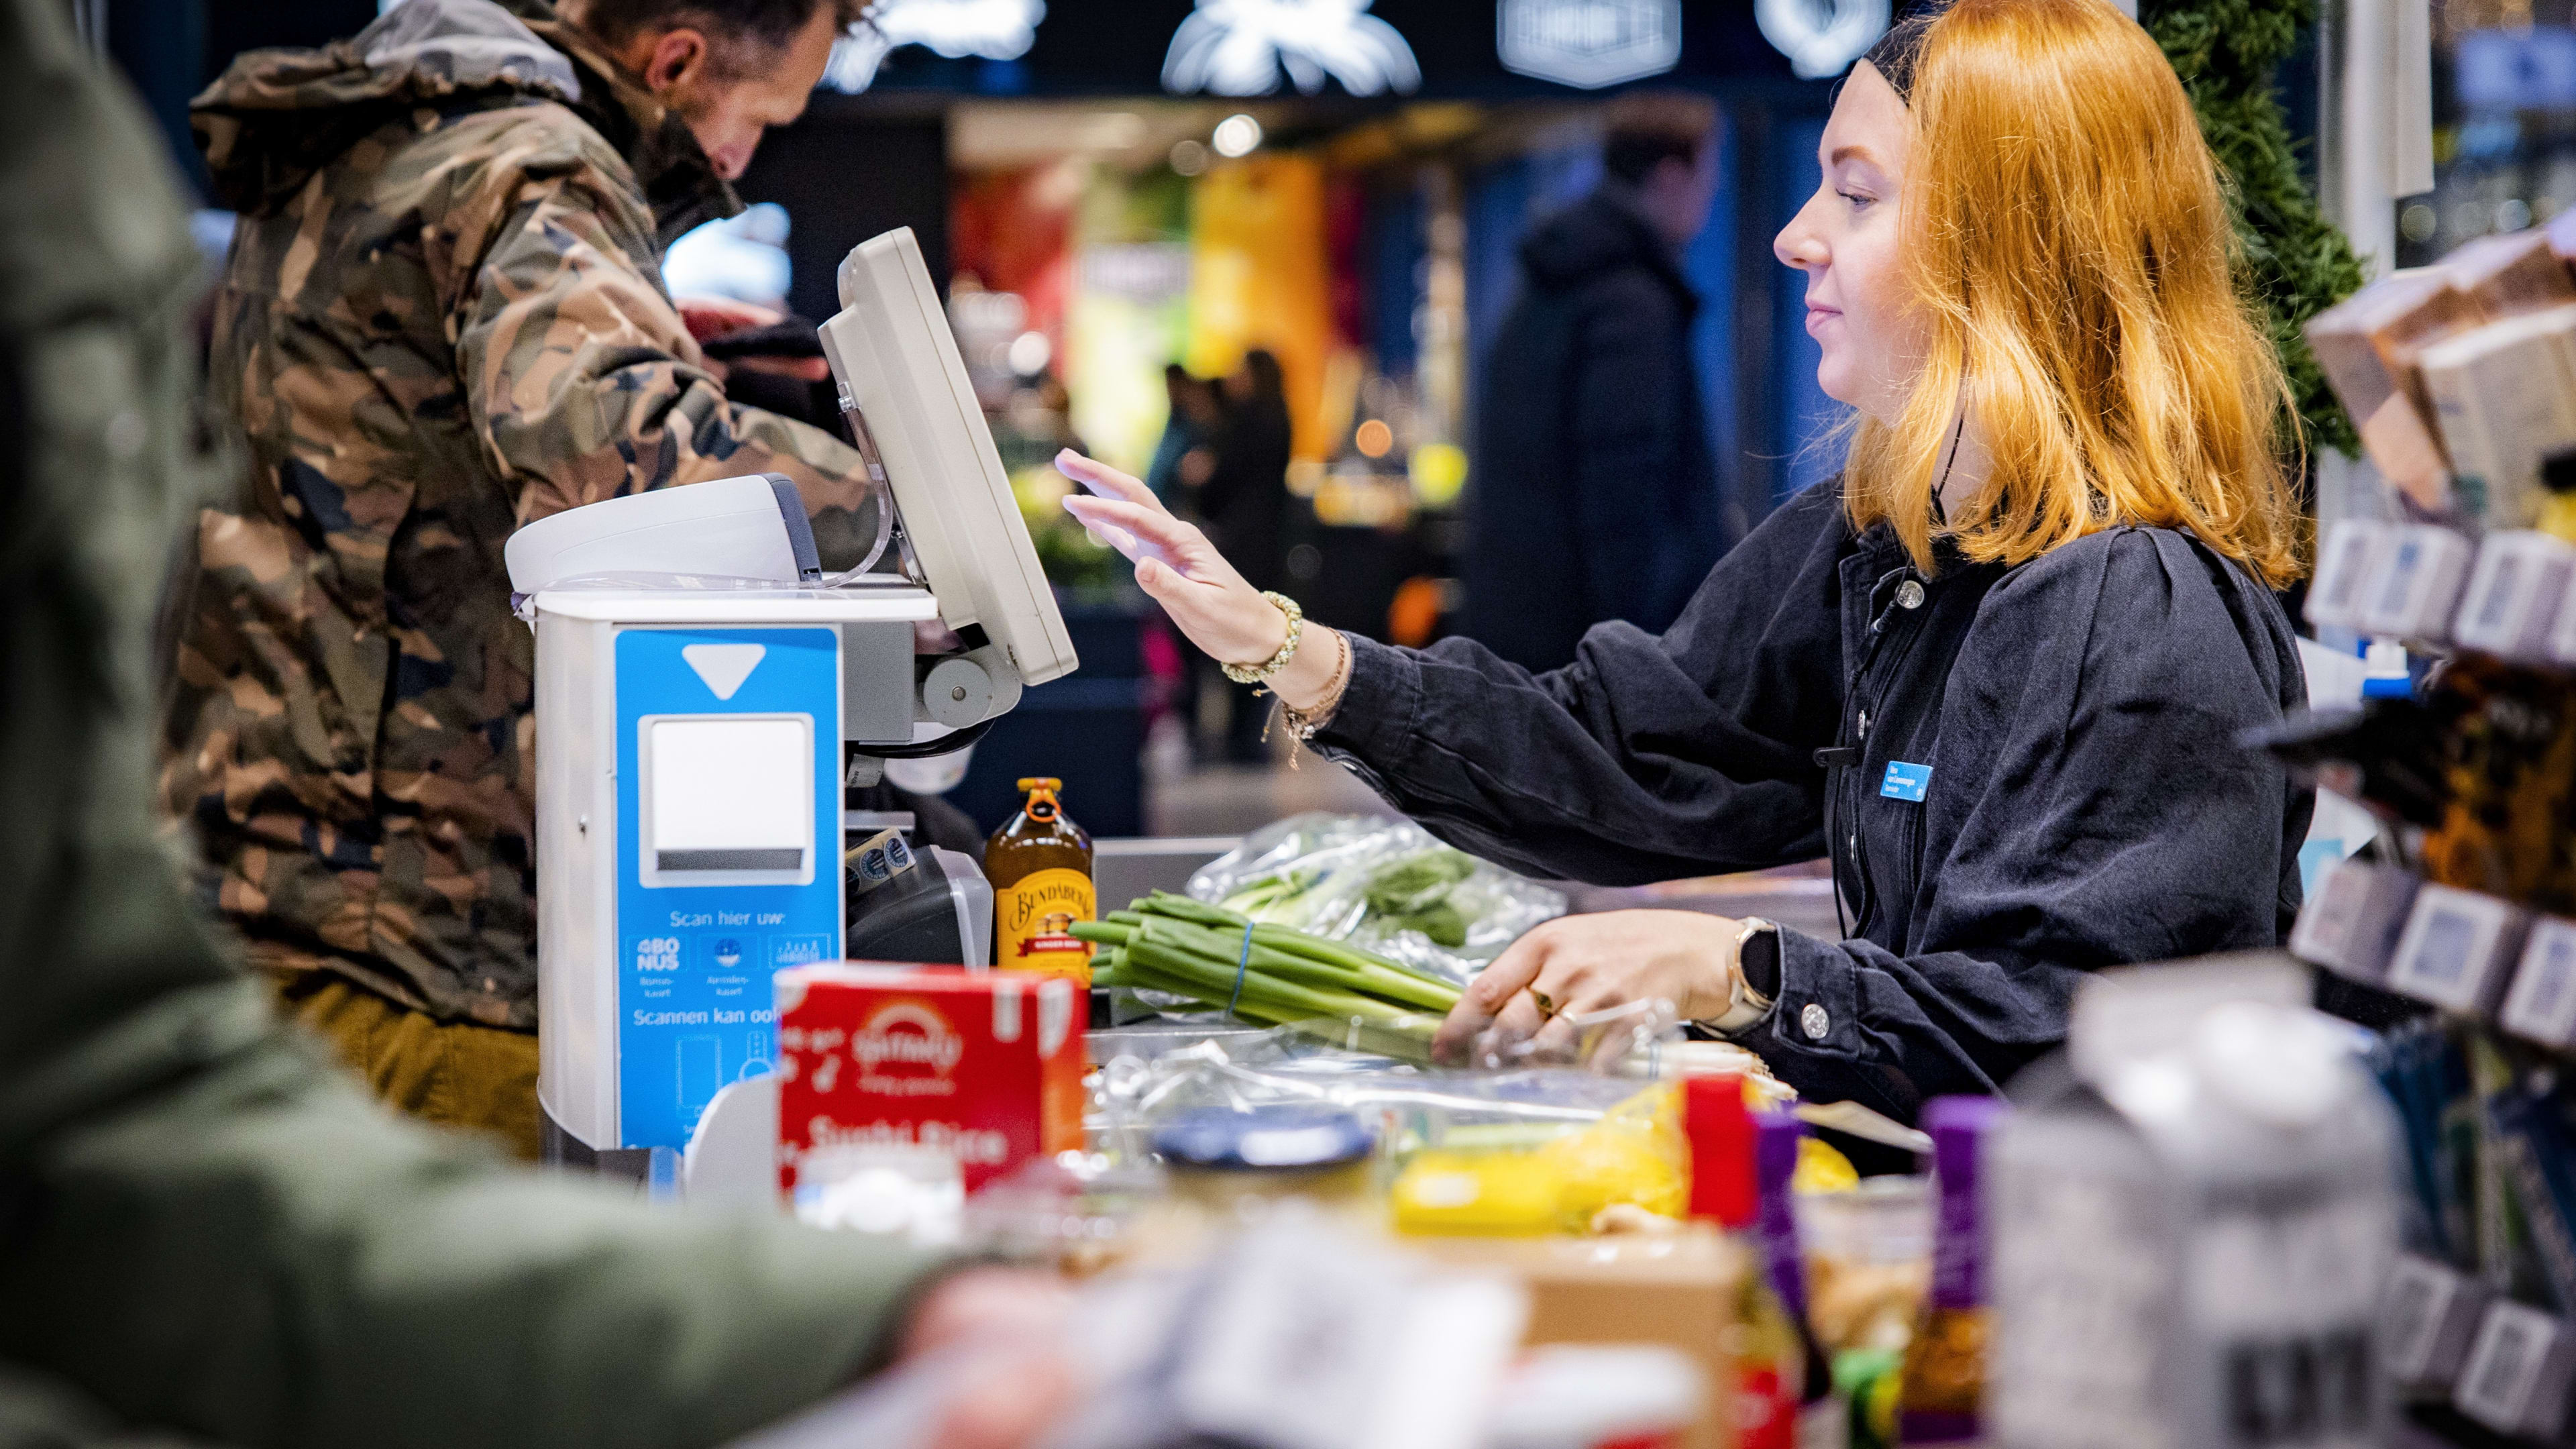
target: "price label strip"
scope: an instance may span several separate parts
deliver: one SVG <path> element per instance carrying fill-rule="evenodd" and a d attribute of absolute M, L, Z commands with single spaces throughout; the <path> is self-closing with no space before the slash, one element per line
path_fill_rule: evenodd
<path fill-rule="evenodd" d="M 2576 1379 L 2576 1342 L 2551 1315 L 2520 1303 L 2498 1302 L 2489 1306 L 2472 1347 L 2453 1402 L 2465 1416 L 2500 1433 L 2555 1438 L 2564 1424 L 2571 1379 Z"/>

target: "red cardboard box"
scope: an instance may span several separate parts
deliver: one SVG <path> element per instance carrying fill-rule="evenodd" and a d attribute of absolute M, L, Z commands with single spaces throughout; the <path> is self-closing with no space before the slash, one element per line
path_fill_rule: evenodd
<path fill-rule="evenodd" d="M 780 971 L 773 978 L 779 1026 L 779 1166 L 781 1191 L 793 1195 L 805 1155 L 818 1149 L 879 1144 L 936 1148 L 956 1155 L 968 1193 L 1034 1158 L 1081 1148 L 1087 999 L 1075 982 L 1031 973 L 858 963 L 827 963 Z"/>

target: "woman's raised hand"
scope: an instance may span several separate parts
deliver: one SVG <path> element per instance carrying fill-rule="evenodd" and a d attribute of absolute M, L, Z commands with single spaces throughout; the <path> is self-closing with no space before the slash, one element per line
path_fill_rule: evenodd
<path fill-rule="evenodd" d="M 1091 533 L 1134 562 L 1137 585 L 1158 602 L 1190 640 L 1219 663 L 1258 664 L 1275 654 L 1286 638 L 1286 617 L 1228 563 L 1195 525 L 1173 516 L 1141 481 L 1066 448 L 1055 458 L 1057 469 L 1083 489 L 1065 498 L 1065 506 Z"/>

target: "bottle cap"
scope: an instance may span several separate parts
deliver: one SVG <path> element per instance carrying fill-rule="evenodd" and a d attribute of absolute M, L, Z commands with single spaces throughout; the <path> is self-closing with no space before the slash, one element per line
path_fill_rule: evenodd
<path fill-rule="evenodd" d="M 1235 1171 L 1283 1171 L 1312 1170 L 1363 1160 L 1373 1151 L 1375 1138 L 1352 1113 L 1298 1105 L 1265 1105 L 1241 1112 L 1222 1107 L 1194 1109 L 1181 1114 L 1155 1131 L 1154 1149 L 1172 1166 Z"/>
<path fill-rule="evenodd" d="M 1756 1167 L 1757 1126 L 1745 1104 L 1743 1078 L 1731 1073 L 1687 1077 L 1683 1083 L 1683 1130 L 1690 1152 L 1690 1215 L 1713 1219 L 1730 1230 L 1754 1224 L 1760 1211 Z"/>
<path fill-rule="evenodd" d="M 2576 491 L 2576 448 L 2563 448 L 2548 452 L 2542 463 L 2540 477 L 2543 487 L 2550 492 L 2564 494 Z"/>

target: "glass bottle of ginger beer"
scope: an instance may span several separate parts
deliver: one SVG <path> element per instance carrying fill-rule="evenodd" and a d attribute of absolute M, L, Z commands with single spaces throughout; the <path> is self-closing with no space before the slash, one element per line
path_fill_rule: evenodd
<path fill-rule="evenodd" d="M 988 839 L 983 864 L 995 898 L 994 962 L 998 967 L 1065 976 L 1088 989 L 1092 946 L 1070 934 L 1073 923 L 1097 919 L 1092 839 L 1064 813 L 1058 798 L 1062 782 L 1052 778 L 1027 778 L 1016 783 L 1027 797 L 1022 809 Z"/>

